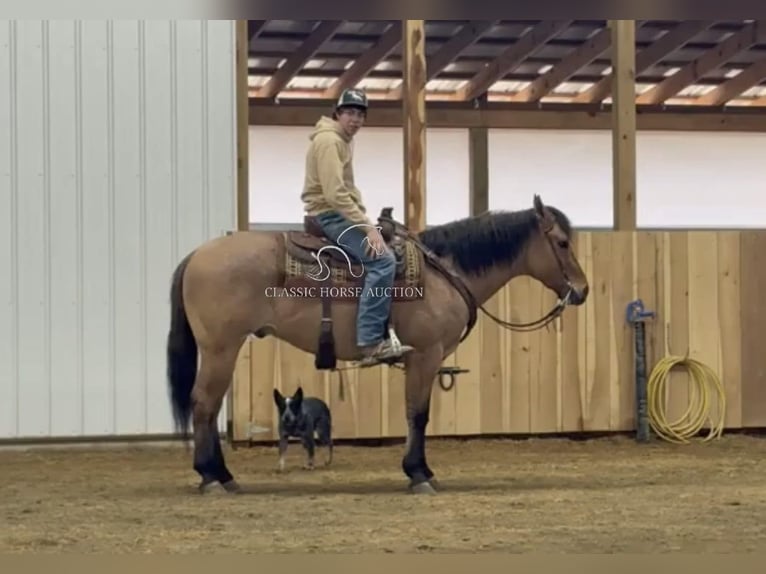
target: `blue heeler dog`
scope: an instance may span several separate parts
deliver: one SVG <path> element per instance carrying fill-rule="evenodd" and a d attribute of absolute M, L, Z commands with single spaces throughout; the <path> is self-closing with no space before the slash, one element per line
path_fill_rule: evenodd
<path fill-rule="evenodd" d="M 331 413 L 326 403 L 317 397 L 304 397 L 302 388 L 299 386 L 292 397 L 285 397 L 275 388 L 272 394 L 279 413 L 279 470 L 283 472 L 285 465 L 285 455 L 290 437 L 300 438 L 307 453 L 307 461 L 303 468 L 309 470 L 314 468 L 315 445 L 328 447 L 328 456 L 325 462 L 325 467 L 332 462 L 333 448 L 331 432 Z M 315 440 L 315 431 L 318 436 Z"/>

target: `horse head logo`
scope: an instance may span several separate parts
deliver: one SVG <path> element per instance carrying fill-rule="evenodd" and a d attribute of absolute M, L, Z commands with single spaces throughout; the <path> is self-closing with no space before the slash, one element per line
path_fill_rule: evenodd
<path fill-rule="evenodd" d="M 355 274 L 352 267 L 351 259 L 348 254 L 343 248 L 333 245 L 326 245 L 321 248 L 311 256 L 316 260 L 319 268 L 317 272 L 307 273 L 307 276 L 313 280 L 322 282 L 327 279 L 331 272 L 330 267 L 323 262 L 321 258 L 323 252 L 327 250 L 334 250 L 340 252 L 343 256 L 346 262 L 348 269 L 350 275 L 355 278 L 361 277 L 364 273 L 364 266 L 359 260 L 358 263 L 362 266 L 362 270 L 359 274 Z M 345 233 L 351 229 L 358 227 L 371 227 L 376 228 L 379 232 L 383 229 L 379 226 L 371 226 L 367 224 L 355 224 L 344 230 L 339 236 L 337 241 L 338 245 L 342 245 L 341 239 Z M 366 243 L 370 248 L 374 250 L 377 256 L 383 255 L 383 251 L 375 248 L 370 242 L 369 238 L 365 235 L 361 242 L 362 247 Z"/>

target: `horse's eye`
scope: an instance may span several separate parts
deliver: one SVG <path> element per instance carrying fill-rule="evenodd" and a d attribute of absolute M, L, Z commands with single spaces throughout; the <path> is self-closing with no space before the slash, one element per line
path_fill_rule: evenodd
<path fill-rule="evenodd" d="M 559 247 L 562 249 L 567 249 L 569 246 L 569 242 L 566 240 L 562 240 L 558 242 Z"/>

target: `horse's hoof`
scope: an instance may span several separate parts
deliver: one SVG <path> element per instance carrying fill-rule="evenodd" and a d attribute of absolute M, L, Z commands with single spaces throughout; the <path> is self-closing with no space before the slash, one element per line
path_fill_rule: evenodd
<path fill-rule="evenodd" d="M 240 485 L 236 482 L 237 481 L 233 479 L 221 485 L 226 492 L 230 494 L 241 494 L 242 492 Z"/>
<path fill-rule="evenodd" d="M 441 489 L 441 486 L 438 480 L 434 477 L 428 480 L 429 483 L 434 489 L 439 490 Z"/>
<path fill-rule="evenodd" d="M 226 492 L 224 486 L 218 481 L 204 481 L 198 486 L 199 493 L 203 495 L 218 494 L 222 494 Z"/>
<path fill-rule="evenodd" d="M 422 482 L 417 484 L 410 486 L 410 490 L 412 494 L 421 495 L 436 495 L 437 493 L 436 491 L 429 482 Z"/>

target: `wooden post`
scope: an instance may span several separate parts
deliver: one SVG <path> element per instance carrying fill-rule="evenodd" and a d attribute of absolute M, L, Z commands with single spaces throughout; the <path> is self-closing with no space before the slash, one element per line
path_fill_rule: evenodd
<path fill-rule="evenodd" d="M 235 57 L 236 120 L 237 163 L 236 186 L 236 214 L 238 231 L 249 231 L 249 117 L 248 68 L 249 45 L 248 20 L 236 20 L 235 27 L 236 44 Z M 243 430 L 250 422 L 250 396 L 252 385 L 249 366 L 250 360 L 250 342 L 246 341 L 241 348 L 230 390 L 226 395 L 227 413 L 226 438 L 229 443 L 246 439 L 246 434 Z"/>
<path fill-rule="evenodd" d="M 609 22 L 612 38 L 612 126 L 613 174 L 613 203 L 614 221 L 613 226 L 615 230 L 635 230 L 636 226 L 636 115 L 635 92 L 635 20 L 613 20 Z"/>
<path fill-rule="evenodd" d="M 249 107 L 248 84 L 248 55 L 249 51 L 248 20 L 236 20 L 236 94 L 237 116 L 237 180 L 236 195 L 237 229 L 241 231 L 249 230 Z"/>
<path fill-rule="evenodd" d="M 489 210 L 488 197 L 489 178 L 488 159 L 488 127 L 470 127 L 469 132 L 469 168 L 470 176 L 469 187 L 470 191 L 469 208 L 471 216 L 478 215 Z M 485 107 L 487 100 L 486 93 L 478 99 L 481 108 Z"/>
<path fill-rule="evenodd" d="M 404 143 L 403 147 L 404 163 L 404 202 L 405 210 L 404 219 L 405 225 L 415 232 L 425 229 L 426 197 L 426 137 L 425 90 L 426 80 L 425 29 L 423 20 L 403 20 L 402 25 L 403 83 L 402 100 Z"/>

